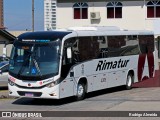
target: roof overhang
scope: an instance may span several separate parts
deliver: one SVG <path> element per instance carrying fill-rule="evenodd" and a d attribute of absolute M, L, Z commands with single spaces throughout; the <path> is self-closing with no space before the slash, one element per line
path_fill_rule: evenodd
<path fill-rule="evenodd" d="M 9 42 L 9 43 L 13 43 L 16 38 L 16 37 L 11 34 L 4 29 L 0 29 L 0 35 L 7 39 Z"/>

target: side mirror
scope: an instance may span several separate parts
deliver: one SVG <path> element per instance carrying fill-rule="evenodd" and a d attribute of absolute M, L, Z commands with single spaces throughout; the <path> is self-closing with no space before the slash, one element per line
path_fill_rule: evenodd
<path fill-rule="evenodd" d="M 67 50 L 67 58 L 70 59 L 72 58 L 72 52 L 71 47 L 68 47 Z"/>

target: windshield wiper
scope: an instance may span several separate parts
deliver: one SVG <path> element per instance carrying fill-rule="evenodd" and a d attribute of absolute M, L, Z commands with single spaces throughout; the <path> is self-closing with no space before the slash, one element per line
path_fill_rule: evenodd
<path fill-rule="evenodd" d="M 41 76 L 42 76 L 39 66 L 36 60 L 33 58 L 33 61 L 37 70 L 40 75 Z"/>

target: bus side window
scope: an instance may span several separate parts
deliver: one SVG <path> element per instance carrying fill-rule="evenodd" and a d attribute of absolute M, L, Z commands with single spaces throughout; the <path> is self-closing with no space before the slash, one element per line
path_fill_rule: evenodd
<path fill-rule="evenodd" d="M 107 37 L 102 36 L 98 36 L 97 39 L 98 44 L 99 42 L 98 47 L 98 58 L 107 58 L 108 56 L 108 46 Z"/>
<path fill-rule="evenodd" d="M 91 52 L 92 56 L 92 59 L 96 59 L 100 57 L 100 44 L 102 41 L 100 37 L 96 36 L 94 36 L 93 38 L 92 36 L 91 47 L 91 48 L 93 52 Z"/>
<path fill-rule="evenodd" d="M 138 42 L 138 35 L 126 35 L 126 40 L 125 38 L 126 44 L 126 45 L 121 48 L 122 50 L 121 55 L 123 56 L 134 55 L 138 55 L 140 52 Z"/>
<path fill-rule="evenodd" d="M 93 37 L 79 37 L 78 45 L 78 49 L 79 53 L 78 58 L 80 59 L 80 63 L 81 62 L 93 59 L 102 58 L 102 55 L 100 55 L 101 51 L 101 49 L 105 46 L 101 44 L 104 42 L 105 42 L 103 37 L 95 36 L 91 36 Z"/>
<path fill-rule="evenodd" d="M 120 36 L 109 36 L 107 37 L 108 41 L 108 53 L 109 57 L 117 57 L 122 55 L 120 54 L 124 51 L 123 50 L 122 48 L 127 45 L 126 44 L 125 37 L 127 36 L 122 35 Z"/>
<path fill-rule="evenodd" d="M 154 36 L 150 35 L 146 36 L 147 35 L 143 36 L 145 35 L 140 35 L 139 38 L 139 44 L 141 53 L 144 54 L 151 52 L 155 51 L 154 50 Z"/>
<path fill-rule="evenodd" d="M 91 37 L 79 37 L 78 47 L 79 55 L 80 62 L 81 62 L 92 59 L 92 55 L 93 56 L 91 53 L 93 52 L 91 46 Z"/>

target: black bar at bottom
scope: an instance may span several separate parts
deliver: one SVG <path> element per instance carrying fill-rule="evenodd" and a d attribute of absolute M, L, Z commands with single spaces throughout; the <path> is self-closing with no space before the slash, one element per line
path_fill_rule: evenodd
<path fill-rule="evenodd" d="M 160 117 L 160 111 L 0 111 L 0 117 L 15 117 L 13 118 L 19 117 L 23 117 L 21 118 L 28 117 Z"/>

